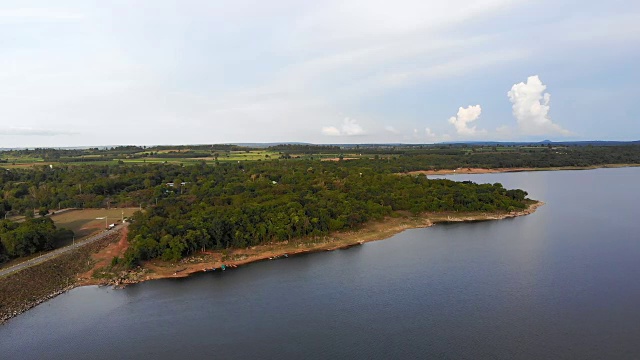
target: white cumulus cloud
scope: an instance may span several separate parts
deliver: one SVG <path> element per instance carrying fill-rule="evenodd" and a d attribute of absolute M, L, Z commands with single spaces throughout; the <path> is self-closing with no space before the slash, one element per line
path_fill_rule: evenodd
<path fill-rule="evenodd" d="M 329 136 L 353 136 L 364 135 L 365 133 L 364 129 L 358 124 L 356 120 L 347 117 L 343 121 L 342 125 L 340 129 L 334 126 L 326 126 L 321 129 L 322 134 Z"/>
<path fill-rule="evenodd" d="M 470 127 L 469 124 L 475 121 L 480 117 L 482 110 L 480 105 L 473 106 L 469 105 L 467 108 L 459 107 L 458 111 L 456 116 L 452 116 L 448 121 L 455 126 L 457 133 L 461 135 L 474 135 L 480 133 L 484 133 L 484 130 L 477 130 L 475 125 Z"/>
<path fill-rule="evenodd" d="M 517 121 L 518 125 L 520 131 L 528 135 L 538 135 L 557 134 L 570 135 L 571 133 L 557 124 L 553 123 L 549 117 L 550 105 L 550 94 L 544 92 L 546 88 L 537 75 L 533 76 L 529 76 L 526 83 L 521 82 L 513 85 L 511 89 L 507 94 L 513 106 L 513 114 Z"/>

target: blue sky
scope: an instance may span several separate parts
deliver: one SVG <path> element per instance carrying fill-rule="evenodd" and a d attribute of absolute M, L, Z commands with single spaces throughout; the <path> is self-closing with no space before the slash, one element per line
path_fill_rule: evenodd
<path fill-rule="evenodd" d="M 639 140 L 640 122 L 636 108 L 640 70 L 640 3 L 629 1 L 536 1 L 502 0 L 397 1 L 355 0 L 304 2 L 289 0 L 255 1 L 171 1 L 163 0 L 115 1 L 3 1 L 0 9 L 0 147 L 129 144 L 168 144 L 299 141 L 322 143 L 400 142 L 413 143 L 477 140 Z"/>

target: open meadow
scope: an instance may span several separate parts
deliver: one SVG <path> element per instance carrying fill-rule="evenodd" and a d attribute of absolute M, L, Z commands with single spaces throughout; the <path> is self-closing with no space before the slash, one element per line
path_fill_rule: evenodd
<path fill-rule="evenodd" d="M 104 230 L 107 225 L 121 222 L 122 218 L 130 217 L 140 208 L 116 208 L 106 209 L 79 209 L 67 211 L 59 214 L 54 214 L 50 217 L 58 228 L 65 228 L 73 231 L 77 240 L 87 237 L 97 232 Z"/>

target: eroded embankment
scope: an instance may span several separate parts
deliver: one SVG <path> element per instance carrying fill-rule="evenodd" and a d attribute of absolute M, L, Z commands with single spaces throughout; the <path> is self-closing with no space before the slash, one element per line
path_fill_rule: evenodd
<path fill-rule="evenodd" d="M 91 255 L 120 237 L 117 232 L 97 241 L 61 255 L 39 264 L 0 278 L 0 323 L 3 323 L 9 319 L 76 286 L 78 274 L 85 272 L 92 267 Z"/>

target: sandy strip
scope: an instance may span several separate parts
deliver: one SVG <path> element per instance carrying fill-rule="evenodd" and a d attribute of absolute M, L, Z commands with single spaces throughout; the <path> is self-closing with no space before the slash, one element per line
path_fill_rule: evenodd
<path fill-rule="evenodd" d="M 606 165 L 579 167 L 558 167 L 536 168 L 521 167 L 519 168 L 464 168 L 452 169 L 430 170 L 421 170 L 397 174 L 399 175 L 442 175 L 465 174 L 476 174 L 499 173 L 518 172 L 541 171 L 581 170 L 590 170 L 604 168 L 638 167 L 640 164 L 604 164 Z"/>

